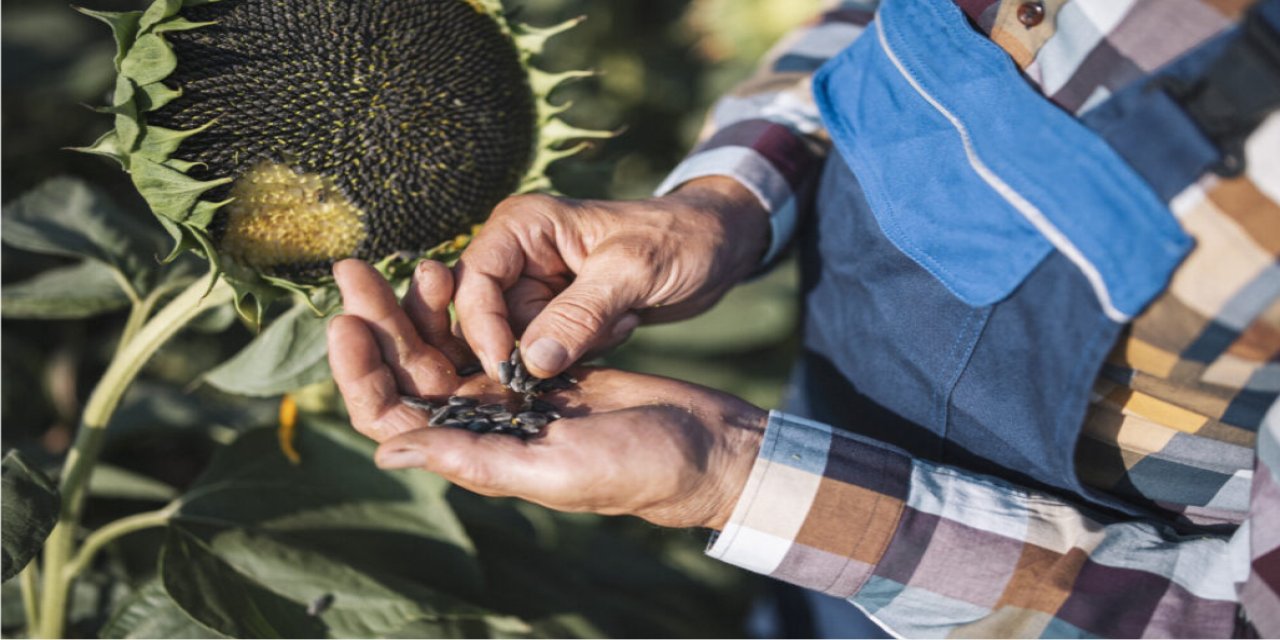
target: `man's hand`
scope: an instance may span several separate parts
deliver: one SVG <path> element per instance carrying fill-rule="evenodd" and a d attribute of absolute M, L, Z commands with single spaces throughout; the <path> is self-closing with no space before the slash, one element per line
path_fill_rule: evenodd
<path fill-rule="evenodd" d="M 462 257 L 456 270 L 458 285 L 455 303 L 462 332 L 491 377 L 497 378 L 496 364 L 510 354 L 516 334 L 521 334 L 522 359 L 534 375 L 545 378 L 557 374 L 589 352 L 609 348 L 622 342 L 641 321 L 670 321 L 690 317 L 709 308 L 733 285 L 750 273 L 763 254 L 768 241 L 768 214 L 751 193 L 730 178 L 712 177 L 694 180 L 663 198 L 630 202 L 580 201 L 537 195 L 516 196 L 501 203 Z"/>
<path fill-rule="evenodd" d="M 413 286 L 440 298 L 421 305 L 408 296 L 404 308 L 397 305 L 391 289 L 376 272 L 361 262 L 343 261 L 334 270 L 344 297 L 345 314 L 334 319 L 329 328 L 330 360 L 356 429 L 380 443 L 376 460 L 384 468 L 418 467 L 433 471 L 462 486 L 482 494 L 520 497 L 558 510 L 637 515 L 662 526 L 723 528 L 751 470 L 767 418 L 764 411 L 731 396 L 675 380 L 602 369 L 577 369 L 578 388 L 543 395 L 566 417 L 549 425 L 542 436 L 526 440 L 504 435 L 483 435 L 445 427 L 427 428 L 427 414 L 400 403 L 401 393 L 439 398 L 453 393 L 483 397 L 485 402 L 501 401 L 510 392 L 485 377 L 459 378 L 446 352 L 449 334 L 422 329 L 447 325 L 447 310 L 437 303 L 452 291 L 449 272 L 438 265 L 419 268 Z"/>

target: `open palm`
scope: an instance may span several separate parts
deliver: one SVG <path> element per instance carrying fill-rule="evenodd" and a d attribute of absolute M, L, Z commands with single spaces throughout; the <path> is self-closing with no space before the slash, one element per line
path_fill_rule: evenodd
<path fill-rule="evenodd" d="M 483 402 L 516 402 L 514 394 L 482 374 L 462 378 L 456 371 L 469 363 L 469 353 L 450 330 L 447 306 L 454 287 L 449 270 L 439 263 L 423 262 L 402 305 L 382 277 L 365 263 L 350 260 L 336 264 L 334 272 L 344 297 L 345 314 L 334 319 L 329 330 L 330 361 L 356 429 L 382 444 L 376 458 L 382 467 L 424 467 L 480 494 L 517 496 L 558 510 L 637 515 L 664 526 L 720 526 L 726 520 L 750 469 L 765 422 L 765 412 L 737 398 L 684 382 L 609 369 L 577 368 L 578 387 L 543 396 L 566 417 L 549 425 L 541 437 L 529 439 L 428 426 L 426 412 L 400 403 L 403 394 L 439 399 L 455 394 L 476 397 Z"/>

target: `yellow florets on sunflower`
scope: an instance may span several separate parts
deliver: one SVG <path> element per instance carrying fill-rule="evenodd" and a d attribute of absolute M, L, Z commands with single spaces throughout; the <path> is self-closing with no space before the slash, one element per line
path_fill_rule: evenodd
<path fill-rule="evenodd" d="M 494 206 L 507 195 L 550 187 L 544 171 L 551 162 L 577 152 L 582 144 L 566 146 L 572 140 L 607 137 L 610 133 L 576 128 L 559 119 L 566 106 L 552 106 L 547 97 L 559 84 L 590 72 L 549 73 L 533 67 L 532 60 L 550 37 L 577 24 L 577 19 L 545 30 L 507 21 L 499 0 L 155 0 L 144 12 L 84 12 L 109 24 L 115 34 L 117 81 L 109 111 L 116 126 L 86 150 L 117 159 L 176 243 L 174 256 L 188 248 L 202 253 L 244 293 L 254 293 L 259 301 L 282 289 L 302 292 L 325 279 L 333 261 L 354 256 L 385 265 L 457 254 Z"/>

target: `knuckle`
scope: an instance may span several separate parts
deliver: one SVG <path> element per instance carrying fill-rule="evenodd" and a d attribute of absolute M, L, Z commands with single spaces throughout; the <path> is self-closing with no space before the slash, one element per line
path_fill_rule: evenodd
<path fill-rule="evenodd" d="M 491 221 L 495 219 L 505 222 L 515 215 L 528 215 L 532 213 L 547 214 L 554 212 L 561 204 L 559 199 L 543 194 L 521 194 L 508 197 L 498 204 L 491 217 Z"/>

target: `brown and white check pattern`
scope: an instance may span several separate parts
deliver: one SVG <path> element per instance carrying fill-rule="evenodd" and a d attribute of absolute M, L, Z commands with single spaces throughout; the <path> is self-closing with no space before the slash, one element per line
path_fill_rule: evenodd
<path fill-rule="evenodd" d="M 748 486 L 729 525 L 713 544 L 710 554 L 754 570 L 849 599 L 898 632 L 914 636 L 1221 636 L 1247 632 L 1239 613 L 1265 635 L 1280 635 L 1280 451 L 1280 149 L 1280 115 L 1273 115 L 1247 142 L 1248 173 L 1232 180 L 1206 175 L 1173 200 L 1170 208 L 1197 243 L 1163 295 L 1129 326 L 1103 370 L 1077 450 L 1076 472 L 1089 485 L 1166 514 L 1164 522 L 1117 521 L 998 480 L 909 458 L 881 444 L 775 412 Z M 859 36 L 873 16 L 874 3 L 843 2 L 778 45 L 756 75 L 714 106 L 700 144 L 659 189 L 663 193 L 701 175 L 728 175 L 752 189 L 773 215 L 772 260 L 785 247 L 810 204 L 820 168 L 830 147 L 809 87 L 813 71 Z M 1251 3 L 1243 0 L 1046 0 L 1044 22 L 1029 29 L 1017 19 L 1018 1 L 955 0 L 977 26 L 1005 50 L 1042 94 L 1068 112 L 1083 115 L 1113 94 L 1237 23 Z"/>

